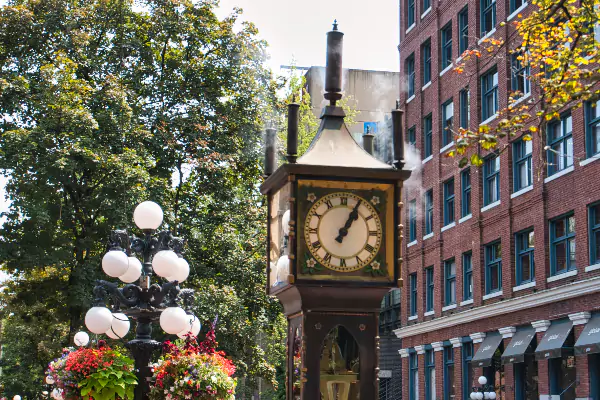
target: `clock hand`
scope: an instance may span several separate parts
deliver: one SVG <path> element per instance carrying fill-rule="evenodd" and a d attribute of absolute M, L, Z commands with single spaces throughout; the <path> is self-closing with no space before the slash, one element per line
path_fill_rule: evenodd
<path fill-rule="evenodd" d="M 340 228 L 338 236 L 335 239 L 337 242 L 342 243 L 344 237 L 348 235 L 348 230 L 351 226 L 353 222 L 354 221 L 358 219 L 358 209 L 361 204 L 361 200 L 358 200 L 356 205 L 351 212 L 344 226 L 345 227 Z"/>

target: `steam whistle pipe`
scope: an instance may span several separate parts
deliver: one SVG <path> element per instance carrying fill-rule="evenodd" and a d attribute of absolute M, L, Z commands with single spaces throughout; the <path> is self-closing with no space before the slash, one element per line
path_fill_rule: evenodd
<path fill-rule="evenodd" d="M 265 158 L 264 173 L 265 177 L 270 176 L 274 172 L 276 164 L 275 142 L 276 136 L 276 130 L 272 128 L 266 128 L 265 153 Z"/>
<path fill-rule="evenodd" d="M 394 157 L 393 166 L 398 169 L 402 169 L 404 165 L 404 142 L 402 125 L 402 121 L 403 111 L 397 109 L 390 112 L 392 113 L 393 141 Z"/>
<path fill-rule="evenodd" d="M 342 76 L 343 72 L 342 67 L 343 41 L 344 34 L 338 30 L 337 19 L 333 25 L 333 30 L 327 33 L 326 73 L 325 82 L 325 99 L 329 100 L 331 106 L 335 106 L 337 101 L 342 98 Z"/>
<path fill-rule="evenodd" d="M 288 117 L 287 140 L 287 153 L 286 157 L 289 163 L 296 163 L 297 156 L 298 150 L 298 140 L 299 118 L 299 113 L 300 105 L 296 103 L 290 103 L 288 106 Z"/>
<path fill-rule="evenodd" d="M 362 136 L 363 144 L 363 149 L 369 153 L 371 155 L 373 155 L 374 151 L 374 135 L 370 133 L 366 133 Z"/>

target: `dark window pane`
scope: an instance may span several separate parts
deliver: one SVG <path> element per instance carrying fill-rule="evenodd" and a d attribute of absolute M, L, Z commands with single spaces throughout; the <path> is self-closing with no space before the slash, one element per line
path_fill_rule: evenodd
<path fill-rule="evenodd" d="M 555 232 L 554 234 L 555 238 L 559 238 L 565 236 L 566 234 L 565 219 L 561 219 L 554 222 Z"/>
<path fill-rule="evenodd" d="M 527 253 L 522 256 L 521 257 L 521 275 L 522 273 L 521 280 L 524 281 L 530 281 L 531 279 L 530 262 L 531 253 Z"/>
<path fill-rule="evenodd" d="M 566 247 L 564 242 L 560 242 L 555 245 L 555 252 L 556 272 L 558 272 L 563 271 L 567 269 L 567 260 Z"/>

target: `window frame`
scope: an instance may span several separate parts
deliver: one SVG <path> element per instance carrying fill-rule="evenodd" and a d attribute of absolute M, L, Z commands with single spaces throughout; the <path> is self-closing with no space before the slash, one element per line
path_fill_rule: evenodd
<path fill-rule="evenodd" d="M 464 129 L 468 129 L 470 125 L 470 92 L 468 87 L 462 89 L 459 93 L 459 117 L 460 127 Z"/>
<path fill-rule="evenodd" d="M 454 141 L 452 129 L 453 127 L 454 113 L 454 109 L 453 98 L 450 98 L 443 103 L 441 107 L 441 113 L 442 117 L 441 122 L 441 128 L 442 148 L 450 144 Z M 451 111 L 450 115 L 447 115 L 447 109 L 451 107 Z"/>
<path fill-rule="evenodd" d="M 418 299 L 417 273 L 409 274 L 409 286 L 410 284 L 409 293 L 409 316 L 416 316 L 418 311 L 417 303 Z"/>
<path fill-rule="evenodd" d="M 482 37 L 484 37 L 495 29 L 497 21 L 496 18 L 496 0 L 481 0 L 480 7 L 481 18 L 480 25 L 480 32 Z M 492 26 L 488 27 L 486 25 L 486 14 L 491 11 L 491 22 Z M 488 5 L 484 4 L 489 1 Z"/>
<path fill-rule="evenodd" d="M 430 7 L 431 9 L 431 1 L 429 0 L 423 0 L 422 7 L 423 12 L 427 11 Z"/>
<path fill-rule="evenodd" d="M 530 72 L 530 65 L 528 64 L 524 66 L 522 64 L 518 57 L 522 55 L 522 53 L 516 53 L 511 55 L 510 69 L 511 73 L 511 90 L 513 93 L 518 91 L 521 93 L 518 97 L 513 96 L 514 99 L 520 98 L 528 95 L 531 93 Z M 523 79 L 523 91 L 519 90 L 519 79 Z"/>
<path fill-rule="evenodd" d="M 413 242 L 417 240 L 417 210 L 416 199 L 412 199 L 414 200 L 409 201 L 409 242 Z"/>
<path fill-rule="evenodd" d="M 567 112 L 562 113 L 559 120 L 555 120 L 548 124 L 547 133 L 547 146 L 550 148 L 546 151 L 548 166 L 548 177 L 549 177 L 572 166 L 574 157 L 574 151 L 572 117 L 570 110 L 566 111 Z M 558 124 L 560 127 L 560 131 L 561 135 L 553 139 L 550 138 L 551 132 Z M 556 144 L 560 144 L 560 155 L 556 154 L 553 148 Z M 569 118 L 570 120 L 571 130 L 567 132 Z M 556 161 L 560 156 L 562 163 L 557 164 Z M 570 148 L 570 155 L 569 152 L 569 146 Z"/>
<path fill-rule="evenodd" d="M 521 7 L 522 6 L 528 2 L 525 0 L 510 0 L 510 6 L 509 4 L 510 9 L 509 14 L 511 14 Z M 520 4 L 516 3 L 519 2 Z"/>
<path fill-rule="evenodd" d="M 455 361 L 454 349 L 451 344 L 450 346 L 444 346 L 443 349 L 444 369 L 443 374 L 443 385 L 444 389 L 443 398 L 445 400 L 455 400 L 456 396 L 455 390 L 450 390 L 455 388 L 456 384 L 450 389 L 449 371 L 449 367 L 452 366 L 453 378 L 454 383 Z M 449 357 L 451 354 L 451 358 Z"/>
<path fill-rule="evenodd" d="M 431 69 L 431 39 L 428 39 L 424 42 L 423 42 L 421 50 L 423 55 L 422 59 L 423 63 L 422 74 L 423 72 L 423 86 L 430 82 L 432 78 Z"/>
<path fill-rule="evenodd" d="M 463 282 L 463 301 L 469 300 L 473 299 L 473 278 L 472 255 L 472 251 L 467 251 L 462 254 L 462 260 Z"/>
<path fill-rule="evenodd" d="M 571 265 L 571 245 L 570 247 L 571 240 L 575 245 L 575 256 L 576 254 L 576 243 L 575 226 L 572 232 L 569 231 L 569 226 L 568 221 L 572 216 L 574 225 L 576 224 L 574 214 L 575 213 L 571 212 L 570 213 L 564 214 L 558 217 L 554 218 L 550 221 L 550 276 L 557 276 L 577 269 L 576 260 Z M 565 242 L 566 260 L 569 262 L 566 269 L 558 271 L 556 263 L 556 245 Z M 555 236 L 556 226 L 556 222 L 563 221 L 565 225 L 565 235 L 558 237 Z"/>
<path fill-rule="evenodd" d="M 600 100 L 586 102 L 585 111 L 586 117 L 586 155 L 589 159 L 589 157 L 600 156 Z M 592 103 L 599 109 L 598 113 L 598 117 L 592 119 Z M 594 141 L 594 127 L 598 127 L 596 140 Z M 597 148 L 595 152 L 593 150 L 594 143 L 596 143 Z"/>
<path fill-rule="evenodd" d="M 445 306 L 453 305 L 457 303 L 456 282 L 456 264 L 455 257 L 444 261 L 444 279 L 445 283 L 444 288 L 444 302 Z M 448 268 L 454 263 L 454 275 L 450 274 L 451 268 Z M 454 293 L 454 299 L 451 298 L 451 293 Z M 452 285 L 454 290 L 451 291 Z"/>
<path fill-rule="evenodd" d="M 409 400 L 418 400 L 419 395 L 418 384 L 418 356 L 414 350 L 409 353 Z"/>
<path fill-rule="evenodd" d="M 498 154 L 494 154 L 489 156 L 484 159 L 483 188 L 483 205 L 487 206 L 501 200 L 500 199 L 500 159 Z M 488 187 L 488 183 L 494 179 L 497 194 L 497 198 L 491 198 L 490 191 Z M 494 171 L 490 171 L 490 165 L 493 161 L 495 165 L 495 160 L 498 160 L 498 166 Z"/>
<path fill-rule="evenodd" d="M 407 87 L 407 93 L 409 98 L 415 95 L 416 78 L 415 73 L 416 73 L 415 66 L 415 55 L 413 52 L 406 60 L 406 65 Z"/>
<path fill-rule="evenodd" d="M 425 278 L 426 276 L 425 282 L 426 286 L 425 288 L 426 292 L 425 301 L 425 312 L 430 312 L 434 310 L 435 294 L 434 268 L 433 265 L 429 267 L 425 268 Z"/>
<path fill-rule="evenodd" d="M 471 173 L 470 168 L 465 168 L 461 173 L 461 218 L 464 218 L 472 214 L 471 205 Z"/>
<path fill-rule="evenodd" d="M 450 178 L 443 183 L 443 193 L 444 197 L 443 212 L 444 226 L 448 225 L 455 222 L 455 191 L 454 178 Z M 452 189 L 450 194 L 450 189 Z"/>
<path fill-rule="evenodd" d="M 425 159 L 433 154 L 432 139 L 432 112 L 423 118 L 423 124 L 424 146 L 424 151 Z"/>
<path fill-rule="evenodd" d="M 534 234 L 533 240 L 535 240 L 534 229 L 531 228 L 515 233 L 515 258 L 516 256 L 515 264 L 516 268 L 515 275 L 515 280 L 517 286 L 533 282 L 535 282 L 535 270 L 534 247 L 528 247 L 524 249 L 522 245 L 524 238 L 529 243 L 529 234 Z M 523 268 L 528 268 L 530 278 L 526 280 L 523 277 Z M 526 255 L 529 255 L 529 265 L 524 267 L 522 258 Z"/>
<path fill-rule="evenodd" d="M 459 50 L 459 55 L 468 49 L 469 44 L 468 25 L 468 4 L 458 14 Z"/>
<path fill-rule="evenodd" d="M 600 207 L 600 202 L 596 202 L 588 205 L 588 221 L 589 243 L 589 261 L 590 265 L 594 265 L 600 263 L 600 254 L 596 254 L 595 250 L 600 244 L 600 243 L 596 243 L 596 236 L 594 235 L 596 232 L 600 232 L 600 223 L 594 225 L 594 221 L 596 216 L 596 212 L 600 213 L 600 209 L 597 211 L 594 207 Z"/>
<path fill-rule="evenodd" d="M 424 197 L 424 204 L 425 226 L 425 235 L 429 235 L 429 234 L 433 233 L 433 194 L 433 189 L 429 189 L 425 194 Z"/>
<path fill-rule="evenodd" d="M 409 28 L 416 23 L 416 0 L 407 0 L 407 29 Z"/>
<path fill-rule="evenodd" d="M 391 289 L 383 298 L 380 312 L 379 327 L 379 331 L 383 333 L 392 331 L 400 326 L 400 306 L 401 302 L 400 295 L 401 297 L 400 289 Z"/>
<path fill-rule="evenodd" d="M 517 192 L 533 185 L 532 168 L 532 140 L 525 141 L 522 137 L 514 142 L 513 143 L 513 192 Z M 521 179 L 520 168 L 523 164 L 528 171 L 527 176 L 527 185 L 523 185 Z M 527 154 L 527 146 L 531 146 L 530 152 Z"/>
<path fill-rule="evenodd" d="M 485 293 L 486 295 L 503 291 L 502 290 L 502 244 L 500 240 L 497 240 L 492 242 L 485 245 Z M 492 276 L 491 270 L 495 265 L 497 269 L 497 274 L 498 288 L 491 288 Z M 497 254 L 496 246 L 499 246 L 500 252 L 499 258 Z"/>
<path fill-rule="evenodd" d="M 452 21 L 449 21 L 446 25 L 441 28 L 440 33 L 440 46 L 441 56 L 440 71 L 442 71 L 449 67 L 452 63 L 452 26 Z"/>
<path fill-rule="evenodd" d="M 434 376 L 434 380 L 437 380 L 436 372 L 435 359 L 435 354 L 434 350 L 430 348 L 425 350 L 425 400 L 435 400 L 436 396 L 432 396 L 432 388 L 435 395 L 436 393 L 436 382 L 431 382 L 431 372 L 433 371 Z"/>
<path fill-rule="evenodd" d="M 408 144 L 413 146 L 416 147 L 416 125 L 414 125 L 408 129 L 407 132 L 407 136 Z"/>
<path fill-rule="evenodd" d="M 464 400 L 470 400 L 470 394 L 472 390 L 472 384 L 471 379 L 469 379 L 470 372 L 472 372 L 470 363 L 474 355 L 474 348 L 472 340 L 469 338 L 463 338 L 463 342 L 461 347 L 462 365 L 462 375 L 463 397 Z"/>
<path fill-rule="evenodd" d="M 481 105 L 481 120 L 485 121 L 497 115 L 499 109 L 498 86 L 499 86 L 498 71 L 497 66 L 493 66 L 481 75 L 481 94 L 482 98 Z M 488 110 L 488 99 L 490 95 L 492 97 L 493 107 L 493 111 Z M 494 74 L 496 82 L 494 85 Z"/>

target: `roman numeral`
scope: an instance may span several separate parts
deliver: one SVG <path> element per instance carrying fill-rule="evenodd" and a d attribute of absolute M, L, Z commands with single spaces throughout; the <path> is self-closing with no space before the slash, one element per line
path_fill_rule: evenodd
<path fill-rule="evenodd" d="M 340 200 L 341 201 L 341 205 L 347 205 L 348 203 L 348 198 L 346 197 L 341 197 Z"/>
<path fill-rule="evenodd" d="M 309 226 L 309 234 L 317 234 L 317 229 L 315 228 L 310 228 Z"/>
<path fill-rule="evenodd" d="M 367 221 L 373 219 L 373 216 L 371 215 L 367 215 L 369 216 L 365 217 L 366 222 Z"/>
<path fill-rule="evenodd" d="M 329 263 L 330 263 L 332 255 L 330 253 L 326 253 L 325 257 L 323 258 L 324 262 Z"/>
<path fill-rule="evenodd" d="M 355 257 L 358 265 L 361 265 L 363 261 L 364 260 L 361 260 L 359 256 L 357 256 Z"/>
<path fill-rule="evenodd" d="M 325 204 L 329 210 L 330 209 L 333 208 L 333 204 L 332 204 L 331 200 L 327 200 L 326 199 Z"/>
<path fill-rule="evenodd" d="M 320 241 L 315 241 L 317 242 L 313 242 L 311 245 L 315 250 L 319 250 L 321 248 L 321 244 Z"/>
<path fill-rule="evenodd" d="M 341 267 L 345 268 L 346 266 L 346 260 L 343 258 L 341 258 L 340 261 L 340 267 Z"/>
<path fill-rule="evenodd" d="M 364 249 L 370 253 L 373 253 L 374 252 L 374 248 L 370 244 L 366 244 Z"/>
<path fill-rule="evenodd" d="M 369 236 L 378 236 L 378 231 L 369 231 Z"/>
<path fill-rule="evenodd" d="M 318 218 L 320 220 L 322 216 L 322 215 L 319 214 L 315 212 L 312 214 L 311 213 L 311 217 L 313 216 Z"/>

